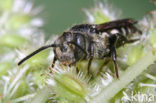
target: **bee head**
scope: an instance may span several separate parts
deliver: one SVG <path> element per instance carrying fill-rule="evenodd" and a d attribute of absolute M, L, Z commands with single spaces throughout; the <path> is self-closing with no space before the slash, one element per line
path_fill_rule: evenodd
<path fill-rule="evenodd" d="M 59 39 L 55 41 L 55 44 L 60 44 L 60 46 L 55 48 L 54 49 L 55 54 L 58 60 L 60 61 L 65 65 L 69 65 L 73 63 L 74 61 L 75 63 L 74 49 L 73 48 L 75 47 L 67 42 L 71 41 L 72 37 L 72 34 L 69 32 L 64 32 L 63 35 L 62 35 L 58 38 Z"/>

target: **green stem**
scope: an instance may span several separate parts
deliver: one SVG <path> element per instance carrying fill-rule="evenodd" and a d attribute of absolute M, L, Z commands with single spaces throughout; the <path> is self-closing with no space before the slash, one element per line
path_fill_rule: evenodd
<path fill-rule="evenodd" d="M 156 55 L 153 55 L 152 52 L 149 52 L 148 54 L 141 59 L 135 64 L 129 67 L 124 73 L 120 75 L 120 79 L 119 80 L 115 80 L 109 85 L 105 88 L 103 88 L 99 94 L 90 101 L 92 103 L 109 103 L 110 99 L 112 98 L 120 91 L 124 88 L 132 81 L 138 76 L 150 65 L 156 60 Z"/>

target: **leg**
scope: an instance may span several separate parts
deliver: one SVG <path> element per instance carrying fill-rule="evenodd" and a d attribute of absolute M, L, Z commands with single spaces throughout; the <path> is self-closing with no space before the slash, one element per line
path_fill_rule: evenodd
<path fill-rule="evenodd" d="M 77 75 L 79 72 L 79 68 L 78 70 L 77 64 L 75 64 L 76 70 Z"/>
<path fill-rule="evenodd" d="M 94 55 L 94 46 L 93 42 L 91 43 L 90 44 L 90 56 L 87 69 L 87 73 L 89 74 L 90 72 L 90 68 Z"/>
<path fill-rule="evenodd" d="M 104 66 L 108 64 L 110 61 L 110 59 L 106 59 L 102 65 L 99 69 L 98 73 L 96 74 L 99 75 L 100 74 Z"/>
<path fill-rule="evenodd" d="M 87 74 L 91 73 L 88 71 L 90 71 L 90 67 L 93 59 L 92 56 L 89 60 L 87 70 Z"/>
<path fill-rule="evenodd" d="M 86 58 L 87 54 L 87 52 L 80 46 L 76 43 L 74 42 L 67 42 L 73 44 L 74 45 L 80 49 L 85 55 L 84 58 Z M 76 52 L 76 54 L 77 54 L 77 53 Z"/>
<path fill-rule="evenodd" d="M 55 72 L 53 70 L 54 65 L 55 67 L 55 63 L 57 59 L 55 55 L 52 63 L 52 64 L 50 68 L 50 73 L 51 73 Z"/>
<path fill-rule="evenodd" d="M 76 73 L 78 74 L 79 72 L 79 68 L 78 70 L 77 63 L 75 62 L 69 65 L 69 67 L 70 67 L 74 65 L 76 69 Z"/>
<path fill-rule="evenodd" d="M 114 66 L 114 70 L 116 74 L 116 77 L 119 78 L 117 65 L 116 60 L 116 45 L 117 39 L 118 39 L 116 35 L 112 35 L 109 37 L 109 41 L 111 45 L 110 46 L 110 54 L 113 61 Z"/>
<path fill-rule="evenodd" d="M 87 52 L 80 46 L 74 42 L 67 42 L 73 44 L 79 48 L 83 53 L 85 53 L 86 56 L 87 54 Z"/>
<path fill-rule="evenodd" d="M 130 39 L 132 40 L 127 40 L 126 43 L 132 43 L 137 41 L 141 39 Z"/>
<path fill-rule="evenodd" d="M 114 66 L 114 70 L 116 74 L 116 77 L 119 78 L 118 70 L 116 60 L 117 56 L 116 58 L 116 49 L 117 48 L 113 47 L 112 46 L 111 55 L 113 62 Z"/>

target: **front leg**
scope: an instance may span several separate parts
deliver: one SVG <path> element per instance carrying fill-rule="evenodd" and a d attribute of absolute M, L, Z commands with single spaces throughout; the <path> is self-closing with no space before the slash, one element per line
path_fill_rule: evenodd
<path fill-rule="evenodd" d="M 68 42 L 68 44 L 72 44 L 79 48 L 86 56 L 87 54 L 87 52 L 80 46 L 76 43 L 71 41 L 72 42 Z"/>
<path fill-rule="evenodd" d="M 49 69 L 50 69 L 50 73 L 54 73 L 53 69 L 55 65 L 56 59 L 57 61 L 57 59 L 55 55 L 51 66 Z"/>

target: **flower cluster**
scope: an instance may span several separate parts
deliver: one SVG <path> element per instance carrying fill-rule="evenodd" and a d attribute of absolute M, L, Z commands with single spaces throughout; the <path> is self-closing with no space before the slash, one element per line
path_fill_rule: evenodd
<path fill-rule="evenodd" d="M 20 67 L 17 66 L 17 62 L 33 49 L 34 49 L 44 44 L 44 38 L 43 31 L 39 29 L 44 24 L 43 20 L 39 16 L 40 11 L 41 12 L 42 8 L 34 8 L 33 4 L 29 1 L 25 0 L 0 0 L 0 48 L 1 46 L 0 53 L 0 78 L 1 76 L 0 83 L 0 102 L 6 103 L 7 102 L 22 102 L 27 101 L 31 98 L 35 96 L 36 92 L 37 89 L 42 87 L 41 83 L 42 79 L 40 76 L 41 69 L 37 70 L 37 66 L 35 70 L 35 67 L 37 63 L 41 63 L 45 64 L 44 67 L 39 66 L 40 68 L 44 68 L 47 63 L 42 62 L 48 57 L 48 52 L 39 54 L 41 56 L 36 56 L 36 58 L 38 59 L 29 61 L 28 65 L 24 65 Z M 37 43 L 39 39 L 40 43 Z M 32 72 L 35 71 L 37 72 Z"/>
<path fill-rule="evenodd" d="M 55 73 L 49 73 L 48 69 L 52 60 L 54 56 L 54 53 L 47 50 L 39 53 L 28 60 L 23 64 L 21 66 L 17 66 L 17 62 L 28 54 L 32 51 L 46 44 L 49 44 L 57 38 L 57 36 L 53 36 L 49 41 L 45 42 L 44 33 L 41 29 L 44 23 L 42 19 L 38 16 L 42 9 L 41 7 L 37 8 L 34 8 L 33 3 L 27 0 L 0 0 L 0 47 L 1 45 L 0 54 L 0 103 L 9 103 L 7 102 L 15 103 L 19 102 L 30 103 L 45 103 L 49 102 L 60 103 L 101 103 L 99 102 L 108 103 L 114 103 L 121 102 L 125 103 L 130 102 L 134 99 L 133 93 L 135 95 L 141 91 L 144 94 L 155 94 L 155 90 L 156 86 L 155 83 L 156 79 L 155 74 L 155 70 L 156 65 L 154 61 L 156 61 L 156 24 L 155 26 L 156 18 L 156 12 L 152 11 L 145 15 L 142 20 L 138 20 L 138 26 L 144 34 L 140 35 L 134 35 L 141 40 L 131 44 L 127 44 L 117 49 L 118 57 L 118 65 L 119 69 L 120 79 L 116 79 L 113 75 L 113 65 L 110 61 L 108 64 L 104 64 L 106 60 L 93 60 L 91 67 L 91 71 L 92 76 L 87 74 L 87 67 L 88 61 L 82 61 L 77 64 L 78 68 L 74 67 L 75 66 L 70 67 L 62 65 L 58 60 L 53 69 Z M 121 17 L 121 11 L 116 9 L 106 1 L 104 2 L 95 2 L 95 7 L 84 11 L 88 17 L 87 22 L 98 24 L 122 18 Z"/>

